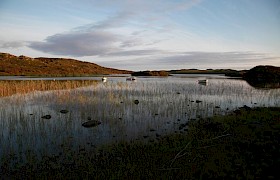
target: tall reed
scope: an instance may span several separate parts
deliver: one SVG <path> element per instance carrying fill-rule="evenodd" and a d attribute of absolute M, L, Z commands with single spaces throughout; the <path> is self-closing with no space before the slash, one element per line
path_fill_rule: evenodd
<path fill-rule="evenodd" d="M 54 91 L 37 91 L 33 93 L 22 95 L 0 98 L 0 159 L 5 157 L 12 152 L 25 161 L 32 160 L 31 154 L 43 157 L 51 154 L 57 156 L 70 150 L 75 150 L 91 148 L 106 143 L 125 140 L 138 139 L 144 139 L 149 140 L 170 133 L 179 133 L 187 129 L 187 124 L 193 120 L 228 113 L 244 105 L 252 107 L 257 106 L 280 106 L 280 89 L 268 90 L 254 89 L 243 81 L 233 80 L 210 80 L 208 86 L 202 86 L 193 81 L 187 81 L 166 78 L 152 81 L 120 82 L 110 81 L 106 83 L 91 81 L 28 81 L 21 82 L 13 81 L 0 83 L 5 90 L 10 89 L 3 86 L 12 87 L 10 92 L 19 93 L 26 93 L 35 90 L 56 90 Z M 89 120 L 97 120 L 102 122 L 99 126 L 91 128 L 82 128 L 82 123 Z M 65 115 L 59 112 L 64 108 L 70 112 Z M 45 115 L 51 115 L 51 119 L 41 119 Z M 26 157 L 25 152 L 32 152 Z M 140 103 L 135 103 L 136 99 Z M 74 89 L 70 88 L 81 87 Z"/>
<path fill-rule="evenodd" d="M 54 90 L 69 89 L 73 89 L 79 87 L 88 86 L 93 85 L 97 83 L 97 81 L 91 80 L 61 80 L 57 81 L 51 80 L 26 80 L 22 81 L 12 80 L 3 80 L 1 81 L 0 82 L 0 97 L 10 96 L 14 94 L 23 94 L 35 91 L 43 91 Z"/>

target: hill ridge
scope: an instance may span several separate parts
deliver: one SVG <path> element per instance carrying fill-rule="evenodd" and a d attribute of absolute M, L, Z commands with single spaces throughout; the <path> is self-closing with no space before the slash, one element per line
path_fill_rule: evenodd
<path fill-rule="evenodd" d="M 33 58 L 23 55 L 17 56 L 7 53 L 0 53 L 0 75 L 5 76 L 11 75 L 26 76 L 86 76 L 106 74 L 129 74 L 133 71 L 115 69 L 113 68 L 104 67 L 94 63 L 79 60 L 70 58 L 57 58 L 39 57 Z"/>

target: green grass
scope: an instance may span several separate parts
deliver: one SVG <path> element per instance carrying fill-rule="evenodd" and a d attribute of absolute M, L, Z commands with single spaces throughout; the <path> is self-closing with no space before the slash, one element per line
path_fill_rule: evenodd
<path fill-rule="evenodd" d="M 220 116 L 189 122 L 189 128 L 187 132 L 168 135 L 148 142 L 139 141 L 125 142 L 105 146 L 97 150 L 86 150 L 82 148 L 75 151 L 65 148 L 65 152 L 57 156 L 44 157 L 43 160 L 38 161 L 34 156 L 30 155 L 29 161 L 26 165 L 9 167 L 4 162 L 1 166 L 2 176 L 18 179 L 26 178 L 35 178 L 40 179 L 44 178 L 69 179 L 210 179 L 214 178 L 235 179 L 259 179 L 277 178 L 279 175 L 278 168 L 280 164 L 280 108 L 260 108 L 248 109 L 242 109 L 226 116 Z M 7 157 L 6 162 L 11 161 Z"/>

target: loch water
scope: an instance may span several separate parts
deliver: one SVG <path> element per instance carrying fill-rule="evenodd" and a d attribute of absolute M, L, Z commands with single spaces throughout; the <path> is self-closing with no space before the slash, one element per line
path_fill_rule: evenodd
<path fill-rule="evenodd" d="M 102 82 L 100 77 L 56 78 L 56 80 L 96 80 L 101 81 L 92 86 L 78 88 L 69 90 L 37 91 L 22 95 L 17 94 L 7 97 L 0 98 L 0 162 L 12 155 L 21 158 L 22 162 L 26 161 L 30 152 L 38 157 L 48 155 L 58 155 L 68 149 L 75 150 L 93 148 L 103 145 L 120 141 L 139 140 L 154 140 L 158 137 L 171 133 L 179 133 L 187 130 L 187 122 L 216 115 L 225 115 L 245 105 L 249 107 L 280 107 L 280 89 L 256 88 L 249 85 L 245 80 L 229 78 L 222 75 L 175 75 L 167 77 L 137 77 L 137 81 L 126 81 L 126 77 L 120 76 L 108 76 L 107 82 Z M 85 127 L 81 125 L 91 120 L 101 122 L 94 127 Z M 5 80 L 34 80 L 34 78 L 14 77 L 5 77 Z M 198 80 L 207 79 L 207 83 L 198 83 Z M 39 78 L 35 80 L 50 80 L 51 78 Z M 48 115 L 49 118 L 41 118 Z"/>

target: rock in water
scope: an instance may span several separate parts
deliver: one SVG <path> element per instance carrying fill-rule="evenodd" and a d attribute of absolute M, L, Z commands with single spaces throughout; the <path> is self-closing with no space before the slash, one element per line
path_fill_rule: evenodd
<path fill-rule="evenodd" d="M 61 110 L 60 113 L 65 114 L 69 112 L 68 110 Z"/>
<path fill-rule="evenodd" d="M 134 100 L 134 102 L 137 106 L 139 104 L 139 100 Z"/>
<path fill-rule="evenodd" d="M 94 127 L 97 126 L 101 124 L 101 122 L 96 120 L 92 120 L 85 122 L 81 125 L 84 127 L 88 127 L 86 128 L 90 127 Z"/>
<path fill-rule="evenodd" d="M 51 115 L 46 115 L 44 116 L 40 117 L 43 119 L 51 119 Z"/>

